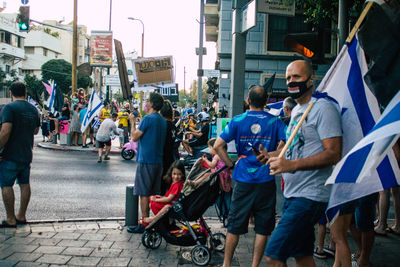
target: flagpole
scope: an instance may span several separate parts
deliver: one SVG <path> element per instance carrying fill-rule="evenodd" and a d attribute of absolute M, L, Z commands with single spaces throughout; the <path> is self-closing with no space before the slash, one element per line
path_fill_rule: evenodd
<path fill-rule="evenodd" d="M 308 106 L 305 112 L 302 116 L 300 120 L 294 130 L 283 148 L 280 153 L 278 157 L 281 158 L 282 158 L 293 141 L 302 124 L 308 115 L 312 108 L 315 102 L 311 102 Z"/>
<path fill-rule="evenodd" d="M 350 43 L 354 37 L 361 24 L 365 18 L 367 14 L 371 8 L 373 4 L 373 2 L 371 1 L 369 2 L 368 2 L 366 6 L 362 12 L 356 23 L 353 28 L 348 37 L 346 40 L 347 43 Z"/>

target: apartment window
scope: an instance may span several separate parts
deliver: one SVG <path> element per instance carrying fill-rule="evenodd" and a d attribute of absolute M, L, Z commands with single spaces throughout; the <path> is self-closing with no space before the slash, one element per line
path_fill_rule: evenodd
<path fill-rule="evenodd" d="M 34 54 L 34 47 L 25 47 L 24 49 L 26 54 Z"/>
<path fill-rule="evenodd" d="M 4 31 L 0 31 L 0 42 L 4 43 L 5 41 L 5 32 Z"/>
<path fill-rule="evenodd" d="M 48 56 L 48 49 L 44 48 L 43 49 L 43 54 L 44 56 Z"/>
<path fill-rule="evenodd" d="M 8 75 L 11 71 L 11 67 L 8 65 L 6 65 L 5 67 L 5 71 Z"/>
<path fill-rule="evenodd" d="M 11 44 L 11 34 L 9 32 L 5 32 L 4 41 L 4 43 Z"/>

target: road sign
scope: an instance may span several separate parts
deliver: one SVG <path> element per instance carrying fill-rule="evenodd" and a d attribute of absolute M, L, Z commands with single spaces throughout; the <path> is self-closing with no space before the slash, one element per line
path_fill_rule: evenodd
<path fill-rule="evenodd" d="M 21 0 L 21 2 L 23 5 L 27 5 L 29 1 L 30 0 Z"/>
<path fill-rule="evenodd" d="M 257 22 L 257 16 L 256 1 L 254 0 L 252 1 L 251 1 L 242 8 L 242 25 L 241 29 L 242 33 L 256 26 Z"/>
<path fill-rule="evenodd" d="M 119 75 L 106 75 L 105 80 L 106 86 L 121 86 L 120 81 Z"/>
<path fill-rule="evenodd" d="M 220 77 L 220 70 L 204 69 L 203 72 L 203 76 L 210 77 Z"/>

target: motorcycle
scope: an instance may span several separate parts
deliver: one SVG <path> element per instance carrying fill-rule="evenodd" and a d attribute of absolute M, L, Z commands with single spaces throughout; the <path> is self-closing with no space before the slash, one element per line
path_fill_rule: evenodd
<path fill-rule="evenodd" d="M 124 145 L 121 151 L 121 156 L 126 160 L 131 160 L 136 154 L 137 153 L 138 143 L 133 141 L 134 140 L 130 140 L 128 143 L 124 144 Z"/>

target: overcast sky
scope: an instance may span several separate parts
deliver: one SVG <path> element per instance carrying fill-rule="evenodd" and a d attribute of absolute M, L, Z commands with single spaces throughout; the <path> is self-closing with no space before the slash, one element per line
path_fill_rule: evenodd
<path fill-rule="evenodd" d="M 112 17 L 111 28 L 113 32 L 113 38 L 121 41 L 124 53 L 135 50 L 141 55 L 141 44 L 142 24 L 138 21 L 128 20 L 128 17 L 134 17 L 142 20 L 145 28 L 144 57 L 150 57 L 172 55 L 175 62 L 176 80 L 179 84 L 179 88 L 183 90 L 184 72 L 186 66 L 186 88 L 189 88 L 191 80 L 197 79 L 198 57 L 195 53 L 195 48 L 199 46 L 199 30 L 200 0 L 112 0 Z M 89 34 L 93 30 L 109 30 L 110 0 L 78 0 L 78 24 L 87 25 Z M 29 0 L 30 12 L 30 18 L 36 20 L 60 20 L 65 19 L 64 23 L 70 23 L 73 18 L 73 0 Z M 204 36 L 204 45 L 207 49 L 208 55 L 203 56 L 203 69 L 213 69 L 216 58 L 216 42 L 205 42 Z M 6 0 L 6 8 L 3 13 L 17 13 L 20 5 L 22 5 L 21 0 Z"/>

